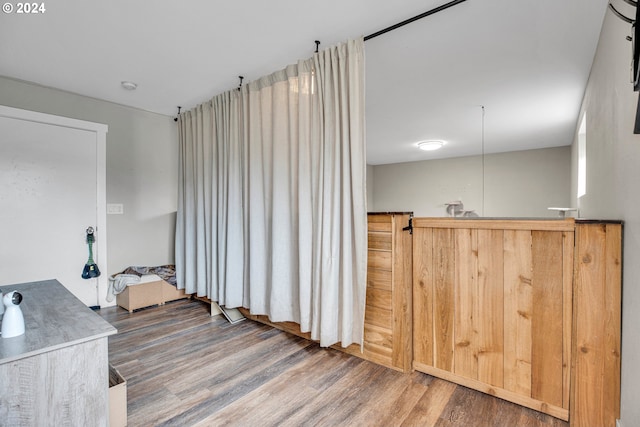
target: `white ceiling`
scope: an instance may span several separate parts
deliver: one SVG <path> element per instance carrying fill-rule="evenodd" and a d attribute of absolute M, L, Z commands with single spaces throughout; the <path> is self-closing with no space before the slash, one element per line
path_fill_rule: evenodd
<path fill-rule="evenodd" d="M 366 42 L 367 126 L 368 163 L 377 164 L 476 154 L 482 152 L 482 105 L 485 109 L 484 130 L 485 152 L 509 151 L 571 144 L 578 112 L 607 4 L 607 0 L 468 0 L 453 7 Z M 322 42 L 320 48 L 371 33 L 444 4 L 447 0 L 320 0 L 221 1 L 193 0 L 187 2 L 114 0 L 108 1 L 69 0 L 46 2 L 44 14 L 0 14 L 0 75 L 6 76 L 168 115 L 175 115 L 178 105 L 188 109 L 238 85 L 240 75 L 251 81 L 313 54 L 316 39 Z M 414 146 L 419 139 L 445 139 L 449 143 L 439 152 L 418 152 Z M 119 86 L 122 80 L 137 82 L 138 90 L 126 91 Z"/>

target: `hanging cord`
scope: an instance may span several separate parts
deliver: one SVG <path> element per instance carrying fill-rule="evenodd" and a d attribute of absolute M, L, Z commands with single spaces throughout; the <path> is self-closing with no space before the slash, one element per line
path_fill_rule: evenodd
<path fill-rule="evenodd" d="M 237 90 L 240 91 L 242 86 L 242 84 L 244 77 L 242 76 L 238 76 L 239 80 L 239 84 Z"/>
<path fill-rule="evenodd" d="M 179 106 L 177 107 L 178 109 L 177 117 L 174 118 L 175 123 L 176 122 L 178 121 L 178 117 L 180 116 L 181 107 Z"/>
<path fill-rule="evenodd" d="M 481 105 L 482 112 L 481 121 L 481 139 L 482 161 L 482 216 L 486 215 L 485 214 L 485 106 Z"/>
<path fill-rule="evenodd" d="M 319 46 L 321 42 L 319 40 L 315 40 L 316 50 L 315 48 L 315 53 L 318 53 L 319 51 Z"/>

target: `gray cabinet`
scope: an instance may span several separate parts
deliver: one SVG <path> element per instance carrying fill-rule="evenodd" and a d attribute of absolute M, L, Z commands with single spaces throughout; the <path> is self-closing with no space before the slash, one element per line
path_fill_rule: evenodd
<path fill-rule="evenodd" d="M 0 424 L 14 426 L 51 426 L 66 425 L 109 426 L 108 375 L 108 336 L 117 333 L 116 329 L 87 307 L 55 279 L 14 285 L 4 285 L 0 288 L 4 293 L 16 290 L 23 295 L 22 310 L 25 320 L 26 333 L 14 338 L 0 338 Z"/>

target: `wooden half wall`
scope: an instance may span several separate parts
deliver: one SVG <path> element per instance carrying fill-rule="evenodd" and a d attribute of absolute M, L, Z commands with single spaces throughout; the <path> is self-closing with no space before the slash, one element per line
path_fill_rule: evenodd
<path fill-rule="evenodd" d="M 620 355 L 621 223 L 613 222 L 562 220 L 511 220 L 415 218 L 413 247 L 414 369 L 470 387 L 569 421 L 572 426 L 614 426 L 619 413 Z"/>
<path fill-rule="evenodd" d="M 598 425 L 615 427 L 615 420 L 620 417 L 621 333 L 621 310 L 622 228 L 619 223 L 588 221 L 576 225 L 576 269 L 574 281 L 574 300 L 572 348 L 574 356 L 571 386 L 570 421 L 572 426 L 594 426 Z"/>
<path fill-rule="evenodd" d="M 564 419 L 568 419 L 569 399 L 571 323 L 574 228 L 573 221 L 526 221 L 492 222 L 473 220 L 428 220 L 416 218 L 414 228 L 414 368 Z"/>
<path fill-rule="evenodd" d="M 614 426 L 620 411 L 620 369 L 622 225 L 620 221 L 485 219 L 413 218 L 413 235 L 405 230 L 411 216 L 407 213 L 369 214 L 369 235 L 365 346 L 334 347 L 346 352 L 403 372 L 418 370 L 569 421 L 572 427 Z M 255 316 L 244 310 L 247 317 L 308 338 L 294 322 L 272 323 L 266 316 Z"/>

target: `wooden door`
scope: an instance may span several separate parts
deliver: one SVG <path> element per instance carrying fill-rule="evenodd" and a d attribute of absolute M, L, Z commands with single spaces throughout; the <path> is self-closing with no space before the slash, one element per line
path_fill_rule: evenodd
<path fill-rule="evenodd" d="M 7 291 L 6 285 L 51 279 L 56 279 L 87 305 L 102 305 L 106 295 L 107 277 L 106 253 L 105 182 L 105 140 L 106 126 L 0 106 L 0 242 L 0 285 Z M 94 248 L 94 258 L 103 273 L 99 278 L 84 280 L 81 275 L 88 253 L 84 231 L 90 226 L 97 230 Z"/>

